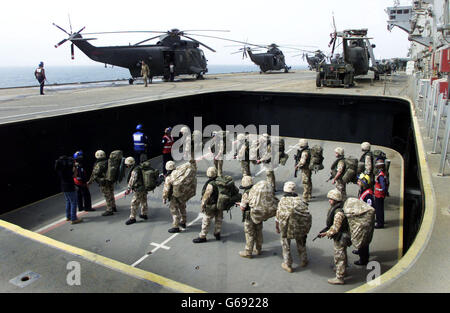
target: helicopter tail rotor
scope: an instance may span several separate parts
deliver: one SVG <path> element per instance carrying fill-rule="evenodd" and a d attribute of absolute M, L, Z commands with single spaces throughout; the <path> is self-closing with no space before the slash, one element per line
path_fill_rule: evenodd
<path fill-rule="evenodd" d="M 71 41 L 71 49 L 70 47 L 71 53 L 71 59 L 74 59 L 74 45 L 73 41 L 81 41 L 94 40 L 97 38 L 82 38 L 80 34 L 85 28 L 86 27 L 83 27 L 79 30 L 76 32 L 72 32 L 72 26 L 70 20 L 70 15 L 69 17 L 70 33 L 66 31 L 66 30 L 59 26 L 54 23 L 52 23 L 54 26 L 66 33 L 69 37 L 60 41 L 53 47 L 57 48 L 63 44 L 68 41 Z"/>

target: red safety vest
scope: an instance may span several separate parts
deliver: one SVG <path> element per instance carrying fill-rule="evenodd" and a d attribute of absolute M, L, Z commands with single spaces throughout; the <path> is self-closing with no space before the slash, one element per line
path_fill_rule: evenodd
<path fill-rule="evenodd" d="M 382 171 L 376 176 L 375 181 L 375 197 L 378 198 L 385 198 L 386 194 L 384 190 L 383 190 L 378 178 L 381 176 L 383 176 L 385 179 L 385 184 L 386 182 L 386 177 L 383 171 Z"/>
<path fill-rule="evenodd" d="M 166 142 L 165 143 L 163 147 L 162 153 L 164 154 L 168 154 L 171 153 L 171 149 L 174 142 L 173 138 L 171 137 L 166 134 L 163 136 L 163 140 L 165 139 Z"/>
<path fill-rule="evenodd" d="M 362 201 L 366 202 L 365 199 L 368 194 L 373 194 L 373 193 L 372 189 L 369 188 L 365 190 L 361 195 L 359 199 Z"/>

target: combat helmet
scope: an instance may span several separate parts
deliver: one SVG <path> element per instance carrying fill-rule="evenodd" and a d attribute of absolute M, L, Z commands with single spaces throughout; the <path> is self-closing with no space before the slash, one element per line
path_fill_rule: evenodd
<path fill-rule="evenodd" d="M 97 150 L 95 153 L 96 160 L 97 159 L 106 158 L 106 153 L 102 150 Z"/>
<path fill-rule="evenodd" d="M 370 143 L 368 142 L 363 142 L 361 145 L 362 152 L 363 151 L 370 151 L 371 147 Z"/>
<path fill-rule="evenodd" d="M 171 161 L 168 161 L 165 166 L 166 170 L 171 171 L 175 169 L 175 162 Z"/>
<path fill-rule="evenodd" d="M 300 148 L 303 148 L 308 146 L 308 141 L 305 139 L 301 139 L 300 138 L 299 143 Z"/>
<path fill-rule="evenodd" d="M 340 202 L 341 200 L 342 202 L 342 195 L 340 191 L 336 189 L 335 189 L 328 191 L 327 198 L 330 199 Z"/>
<path fill-rule="evenodd" d="M 245 188 L 249 187 L 253 185 L 253 181 L 252 177 L 248 175 L 244 175 L 241 182 L 241 187 Z"/>
<path fill-rule="evenodd" d="M 334 151 L 340 156 L 344 156 L 344 149 L 340 147 L 337 147 Z"/>
<path fill-rule="evenodd" d="M 206 173 L 207 177 L 212 178 L 218 177 L 217 176 L 217 169 L 214 167 L 210 167 L 208 168 Z"/>
<path fill-rule="evenodd" d="M 127 157 L 125 160 L 125 165 L 129 166 L 133 166 L 135 164 L 135 160 L 134 158 L 130 156 L 131 157 Z"/>
<path fill-rule="evenodd" d="M 283 191 L 287 193 L 291 193 L 295 192 L 296 186 L 295 182 L 289 181 L 284 184 Z"/>

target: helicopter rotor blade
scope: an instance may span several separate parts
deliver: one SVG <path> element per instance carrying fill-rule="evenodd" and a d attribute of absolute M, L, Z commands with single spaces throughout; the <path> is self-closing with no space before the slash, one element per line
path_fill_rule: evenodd
<path fill-rule="evenodd" d="M 63 40 L 56 44 L 55 47 L 56 48 L 57 48 L 67 41 L 69 39 L 63 39 Z"/>
<path fill-rule="evenodd" d="M 186 35 L 196 36 L 212 38 L 217 39 L 233 42 L 234 42 L 246 45 L 254 46 L 262 48 L 264 48 L 267 46 L 263 45 L 253 44 L 251 43 L 240 41 L 230 39 L 221 37 L 211 36 L 207 35 L 193 34 L 188 34 Z"/>
<path fill-rule="evenodd" d="M 81 32 L 85 29 L 85 26 L 83 27 L 78 31 L 74 34 L 79 34 Z"/>
<path fill-rule="evenodd" d="M 84 33 L 81 35 L 91 35 L 106 34 L 110 34 L 127 33 L 156 33 L 165 34 L 168 32 L 166 31 L 110 31 L 106 32 L 94 32 Z"/>
<path fill-rule="evenodd" d="M 58 28 L 64 32 L 68 35 L 70 36 L 71 34 L 66 31 L 66 30 L 59 26 L 54 23 L 52 23 L 54 26 Z"/>
<path fill-rule="evenodd" d="M 200 31 L 204 31 L 219 32 L 230 32 L 230 30 L 185 30 L 181 31 L 183 33 L 187 32 Z"/>
<path fill-rule="evenodd" d="M 152 37 L 145 40 L 139 42 L 133 45 L 135 45 L 135 46 L 139 45 L 143 43 L 159 37 L 161 36 L 159 35 Z"/>
<path fill-rule="evenodd" d="M 208 49 L 212 51 L 212 52 L 216 52 L 215 50 L 199 41 L 193 38 L 188 36 L 185 34 L 181 35 L 183 36 L 194 41 Z"/>
<path fill-rule="evenodd" d="M 93 40 L 97 40 L 97 38 L 74 38 L 70 40 L 73 41 L 82 41 Z"/>
<path fill-rule="evenodd" d="M 71 58 L 73 61 L 74 57 L 74 45 L 72 42 L 71 47 Z"/>
<path fill-rule="evenodd" d="M 72 28 L 71 19 L 70 18 L 70 14 L 68 14 L 69 23 L 71 35 L 73 33 Z"/>

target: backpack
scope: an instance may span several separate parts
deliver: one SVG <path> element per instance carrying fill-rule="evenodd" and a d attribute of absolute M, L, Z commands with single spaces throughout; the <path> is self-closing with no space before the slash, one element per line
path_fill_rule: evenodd
<path fill-rule="evenodd" d="M 106 180 L 112 183 L 121 182 L 124 177 L 125 173 L 125 166 L 124 162 L 123 153 L 121 150 L 114 150 L 116 151 L 112 151 L 109 157 L 108 162 L 108 166 L 106 174 Z"/>
<path fill-rule="evenodd" d="M 351 240 L 353 245 L 357 250 L 361 247 L 367 246 L 371 241 L 373 236 L 375 219 L 375 209 L 371 206 L 365 202 L 356 198 L 348 198 L 345 202 L 343 206 L 343 210 L 348 222 L 350 230 Z"/>
<path fill-rule="evenodd" d="M 266 180 L 262 180 L 257 183 L 250 189 L 248 197 L 250 209 L 250 216 L 254 223 L 258 224 L 276 215 L 279 200 L 275 197 L 272 185 Z"/>
<path fill-rule="evenodd" d="M 155 169 L 151 167 L 150 161 L 146 161 L 142 163 L 141 162 L 140 166 L 142 173 L 143 183 L 144 187 L 147 192 L 152 191 L 161 183 L 159 177 L 159 170 Z"/>
<path fill-rule="evenodd" d="M 173 183 L 172 196 L 178 199 L 183 202 L 187 202 L 190 199 L 196 195 L 197 180 L 196 175 L 196 167 L 188 162 L 181 165 L 174 170 L 171 175 L 174 177 Z"/>
<path fill-rule="evenodd" d="M 235 205 L 236 202 L 240 202 L 241 198 L 241 194 L 239 193 L 239 189 L 236 187 L 232 177 L 227 175 L 223 175 L 225 176 L 220 176 L 216 178 L 215 182 L 219 192 L 217 204 L 217 209 L 222 210 L 229 211 L 231 207 Z"/>
<path fill-rule="evenodd" d="M 318 145 L 314 145 L 310 150 L 310 155 L 311 153 L 310 160 L 309 169 L 315 172 L 315 173 L 320 170 L 324 169 L 323 162 L 324 159 L 323 154 L 323 149 L 322 147 Z"/>
<path fill-rule="evenodd" d="M 279 138 L 278 145 L 279 143 L 279 163 L 283 166 L 285 166 L 286 163 L 289 158 L 289 155 L 285 153 L 285 141 L 283 138 Z"/>
<path fill-rule="evenodd" d="M 280 226 L 280 230 L 282 238 L 294 239 L 298 236 L 304 236 L 308 234 L 311 228 L 312 222 L 312 217 L 308 210 L 308 205 L 299 198 L 301 197 L 288 197 L 284 196 L 286 197 L 282 197 L 278 205 L 276 216 Z"/>
<path fill-rule="evenodd" d="M 357 183 L 357 177 L 358 163 L 358 159 L 351 157 L 349 157 L 344 159 L 345 163 L 345 168 L 344 172 L 342 176 L 342 179 L 345 184 L 352 182 L 353 183 Z"/>

